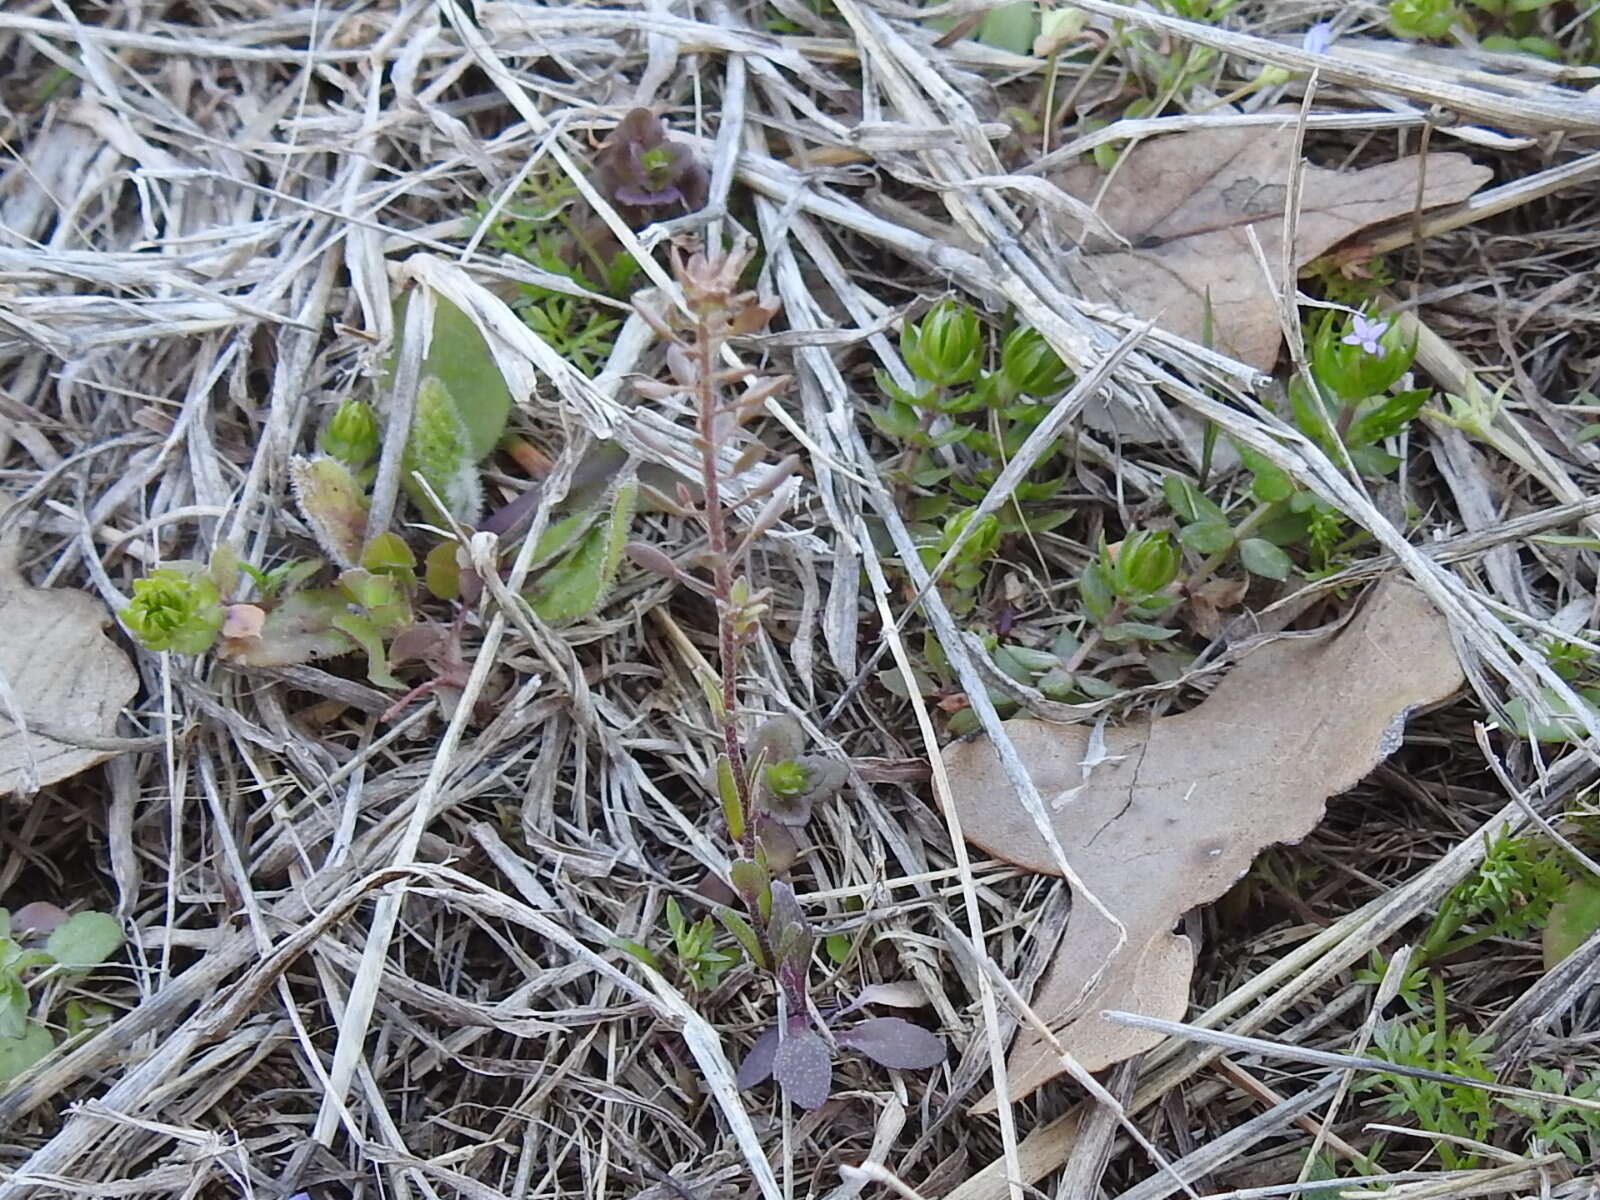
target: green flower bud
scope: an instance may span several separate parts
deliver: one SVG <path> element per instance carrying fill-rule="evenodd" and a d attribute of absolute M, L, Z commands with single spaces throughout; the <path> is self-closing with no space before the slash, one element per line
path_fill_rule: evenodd
<path fill-rule="evenodd" d="M 370 405 L 361 400 L 349 400 L 340 406 L 329 420 L 319 437 L 319 448 L 326 454 L 343 462 L 354 470 L 362 468 L 377 454 L 379 447 L 379 427 L 376 415 Z"/>
<path fill-rule="evenodd" d="M 223 625 L 225 613 L 216 584 L 208 575 L 198 571 L 190 573 L 172 569 L 160 569 L 134 583 L 132 602 L 118 614 L 122 623 L 146 649 L 197 655 L 210 649 Z"/>
<path fill-rule="evenodd" d="M 1071 380 L 1071 374 L 1065 364 L 1037 330 L 1019 326 L 1006 337 L 1001 350 L 1001 374 L 1015 392 L 1035 397 L 1046 397 L 1063 390 Z"/>
<path fill-rule="evenodd" d="M 962 546 L 957 561 L 966 564 L 981 564 L 993 557 L 999 548 L 1002 532 L 998 517 L 992 513 L 981 518 Z M 944 524 L 941 533 L 937 557 L 941 559 L 971 522 L 976 509 L 962 509 L 953 514 Z"/>
<path fill-rule="evenodd" d="M 797 797 L 809 788 L 810 772 L 801 763 L 791 760 L 774 763 L 765 768 L 765 783 L 771 794 L 776 797 L 787 799 Z"/>
<path fill-rule="evenodd" d="M 1180 553 L 1165 531 L 1138 531 L 1128 535 L 1117 548 L 1112 571 L 1114 589 L 1119 597 L 1136 604 L 1161 592 L 1175 580 L 1181 563 Z"/>
<path fill-rule="evenodd" d="M 984 350 L 982 330 L 978 317 L 972 308 L 946 300 L 932 308 L 918 325 L 906 325 L 901 338 L 901 350 L 907 365 L 917 377 L 936 386 L 948 387 L 971 381 L 978 374 Z"/>

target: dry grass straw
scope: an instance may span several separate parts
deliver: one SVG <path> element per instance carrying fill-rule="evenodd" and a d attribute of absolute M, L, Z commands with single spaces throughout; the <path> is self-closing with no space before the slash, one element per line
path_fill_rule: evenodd
<path fill-rule="evenodd" d="M 908 621 L 933 628 L 1042 829 L 1046 814 L 986 698 L 987 656 L 948 610 L 880 476 L 863 411 L 867 361 L 907 383 L 892 330 L 912 287 L 1022 312 L 1087 380 L 1053 415 L 1100 501 L 1128 512 L 1196 447 L 1200 420 L 1266 455 L 1372 535 L 1367 559 L 1284 604 L 1404 569 L 1451 618 L 1485 709 L 1543 686 L 1565 694 L 1537 643 L 1593 625 L 1594 554 L 1532 539 L 1600 521 L 1591 451 L 1570 442 L 1572 394 L 1600 379 L 1591 292 L 1569 264 L 1595 250 L 1589 201 L 1570 194 L 1593 175 L 1600 106 L 1537 72 L 1369 41 L 1313 56 L 1268 11 L 1219 29 L 1101 0 L 1074 0 L 1087 12 L 1226 52 L 1244 79 L 1261 63 L 1317 74 L 1317 104 L 1299 133 L 1388 154 L 1424 131 L 1502 165 L 1502 184 L 1451 213 L 1376 236 L 1385 251 L 1423 242 L 1405 308 L 1440 386 L 1510 382 L 1510 408 L 1489 445 L 1432 422 L 1410 435 L 1434 460 L 1422 538 L 1259 402 L 1257 372 L 1064 290 L 1036 210 L 1073 203 L 1033 168 L 1010 175 L 996 147 L 998 86 L 1042 77 L 1043 63 L 966 41 L 941 49 L 901 6 L 842 0 L 826 21 L 798 2 L 775 5 L 808 32 L 775 37 L 722 2 L 686 15 L 655 2 L 610 9 L 418 0 L 288 10 L 256 0 L 127 6 L 88 16 L 41 0 L 0 13 L 6 84 L 0 187 L 0 465 L 36 582 L 90 589 L 118 608 L 143 570 L 226 543 L 263 565 L 309 546 L 285 493 L 286 463 L 340 399 L 366 395 L 397 333 L 390 297 L 411 285 L 416 330 L 439 294 L 487 332 L 519 402 L 518 428 L 561 458 L 539 528 L 587 436 L 617 439 L 641 460 L 693 477 L 675 417 L 630 404 L 626 378 L 659 365 L 647 327 L 630 321 L 605 372 L 583 378 L 506 305 L 510 285 L 547 276 L 485 252 L 464 213 L 505 202 L 535 163 L 552 164 L 588 192 L 582 161 L 633 103 L 660 103 L 711 167 L 711 209 L 681 227 L 730 231 L 752 212 L 788 330 L 769 349 L 797 383 L 767 409 L 807 462 L 803 495 L 757 556 L 777 617 L 751 653 L 751 703 L 802 718 L 819 744 L 873 760 L 938 759 L 928 709 L 887 705 L 860 647 L 878 640 L 909 679 Z M 386 697 L 335 669 L 246 674 L 148 653 L 126 753 L 98 774 L 11 806 L 2 881 L 12 908 L 47 889 L 116 910 L 135 934 L 128 960 L 79 989 L 108 1005 L 109 1022 L 1 1094 L 0 1196 L 640 1196 L 1017 1197 L 1071 1159 L 1072 1192 L 1152 1200 L 1216 1180 L 1261 1178 L 1258 1147 L 1360 1138 L 1359 1119 L 1319 1124 L 1364 1002 L 1349 970 L 1410 928 L 1480 861 L 1488 834 L 1560 816 L 1595 779 L 1592 739 L 1554 754 L 1512 745 L 1488 782 L 1423 834 L 1393 822 L 1345 842 L 1327 833 L 1354 894 L 1306 901 L 1324 925 L 1219 968 L 1187 1030 L 1123 1071 L 1129 1094 L 1069 1105 L 1063 1085 L 979 1119 L 966 1106 L 1004 1081 L 1004 1049 L 1065 913 L 1063 886 L 974 859 L 913 785 L 856 780 L 811 829 L 812 916 L 866 949 L 822 989 L 829 1001 L 878 979 L 915 979 L 956 1050 L 944 1072 L 890 1079 L 840 1063 L 845 1102 L 802 1117 L 733 1084 L 734 1066 L 770 1013 L 746 970 L 700 999 L 608 947 L 613 936 L 654 942 L 664 899 L 728 864 L 703 792 L 710 724 L 692 671 L 708 644 L 704 612 L 671 609 L 660 586 L 629 582 L 595 619 L 552 631 L 514 600 L 527 549 L 486 621 L 465 702 L 447 722 L 428 709 L 380 727 Z M 1506 1020 L 1507 1067 L 1555 1048 L 1594 1067 L 1562 1023 L 1591 1010 L 1594 944 L 1547 978 L 1524 970 L 1479 1015 Z M 1530 1154 L 1475 1172 L 1406 1171 L 1377 1178 L 1410 1197 L 1563 1189 L 1554 1157 Z M 1114 139 L 1282 117 L 1221 111 L 1121 122 L 1060 147 L 1053 163 Z M 1143 1124 L 1182 1087 L 1208 1138 L 1193 1150 Z M 1159 440 L 1122 443 L 1081 418 L 1088 401 L 1138 415 Z M 1428 728 L 1482 776 L 1467 700 Z M 1269 1182 L 1215 1189 L 1231 1197 L 1324 1193 L 1289 1159 Z M 384 413 L 401 430 L 417 383 L 415 353 L 402 355 Z M 391 438 L 376 484 L 375 528 L 397 504 L 399 439 Z M 887 578 L 869 520 L 908 567 L 914 603 Z M 983 503 L 998 509 L 1044 444 L 1016 458 Z M 1308 1086 L 1240 1083 L 1310 1061 Z M 1403 794 L 1453 795 L 1395 767 Z M 1520 227 L 1517 258 L 1477 230 Z M 863 163 L 887 185 L 881 203 L 862 196 Z M 1118 1129 L 1176 1160 L 1159 1170 Z M 1081 563 L 1085 546 L 1059 538 L 1054 559 Z M 492 720 L 470 719 L 477 695 L 494 696 Z"/>

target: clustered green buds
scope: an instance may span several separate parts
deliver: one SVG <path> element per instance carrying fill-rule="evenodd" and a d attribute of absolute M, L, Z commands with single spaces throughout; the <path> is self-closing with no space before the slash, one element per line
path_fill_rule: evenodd
<path fill-rule="evenodd" d="M 1168 589 L 1176 579 L 1181 565 L 1181 553 L 1165 531 L 1136 530 L 1126 535 L 1121 542 L 1111 547 L 1102 539 L 1099 551 L 1086 568 L 1078 584 L 1085 611 L 1109 642 L 1170 637 L 1171 631 L 1143 624 L 1143 620 L 1158 615 L 1178 602 Z"/>
<path fill-rule="evenodd" d="M 225 614 L 217 585 L 203 570 L 188 572 L 172 569 L 160 569 L 134 582 L 132 602 L 118 614 L 122 623 L 146 649 L 197 655 L 210 649 L 223 625 Z"/>
<path fill-rule="evenodd" d="M 1139 602 L 1154 596 L 1168 587 L 1176 578 L 1180 563 L 1179 551 L 1165 531 L 1136 531 L 1125 538 L 1112 555 L 1111 574 L 1113 589 L 1120 598 Z"/>
<path fill-rule="evenodd" d="M 320 434 L 318 444 L 323 453 L 342 462 L 353 471 L 359 471 L 378 454 L 380 432 L 377 417 L 371 406 L 364 401 L 352 399 L 345 402 L 337 409 Z"/>
<path fill-rule="evenodd" d="M 911 371 L 919 378 L 939 387 L 949 387 L 969 382 L 976 377 L 982 363 L 984 344 L 981 325 L 977 315 L 970 307 L 947 300 L 933 306 L 919 324 L 906 324 L 900 339 L 901 353 Z"/>
<path fill-rule="evenodd" d="M 1048 397 L 1064 389 L 1071 380 L 1071 372 L 1038 330 L 1020 325 L 1005 338 L 1001 350 L 1001 376 L 1015 393 L 1036 397 Z"/>
<path fill-rule="evenodd" d="M 810 773 L 801 762 L 790 760 L 771 764 L 765 768 L 765 783 L 770 793 L 775 797 L 786 800 L 795 798 L 805 792 L 809 785 Z"/>

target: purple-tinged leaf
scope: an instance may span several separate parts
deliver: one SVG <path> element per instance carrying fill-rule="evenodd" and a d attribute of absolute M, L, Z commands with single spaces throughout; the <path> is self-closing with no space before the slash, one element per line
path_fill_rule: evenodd
<path fill-rule="evenodd" d="M 788 1099 L 808 1110 L 820 1107 L 830 1096 L 832 1081 L 831 1051 L 825 1040 L 813 1030 L 790 1031 L 777 1047 L 772 1066 L 772 1073 Z"/>
<path fill-rule="evenodd" d="M 810 925 L 803 912 L 791 886 L 784 881 L 775 881 L 770 885 L 771 909 L 768 925 L 768 935 L 779 964 L 792 967 L 803 978 L 811 958 L 814 940 Z"/>
<path fill-rule="evenodd" d="M 858 1051 L 884 1066 L 895 1069 L 922 1069 L 935 1066 L 944 1061 L 948 1049 L 943 1039 L 914 1023 L 895 1017 L 881 1017 L 867 1020 L 837 1033 L 835 1038 L 839 1045 Z"/>
<path fill-rule="evenodd" d="M 743 1090 L 759 1085 L 773 1074 L 775 1056 L 779 1046 L 779 1027 L 775 1025 L 761 1034 L 744 1057 L 737 1072 L 736 1083 Z"/>

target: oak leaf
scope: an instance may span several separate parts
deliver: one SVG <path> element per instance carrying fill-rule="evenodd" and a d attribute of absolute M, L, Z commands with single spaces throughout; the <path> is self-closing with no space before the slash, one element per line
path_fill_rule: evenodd
<path fill-rule="evenodd" d="M 1107 729 L 1100 754 L 1091 754 L 1092 729 L 1027 720 L 1009 720 L 1004 726 L 1044 801 L 1069 865 L 1127 932 L 1119 950 L 1117 928 L 1076 897 L 1061 943 L 1032 1000 L 1033 1008 L 1083 1067 L 1096 1071 L 1155 1045 L 1160 1036 L 1109 1024 L 1097 1014 L 1115 1008 L 1178 1020 L 1187 1006 L 1194 952 L 1187 938 L 1171 933 L 1184 911 L 1218 898 L 1248 869 L 1259 849 L 1303 838 L 1322 818 L 1326 799 L 1350 788 L 1397 747 L 1406 713 L 1451 695 L 1463 682 L 1446 621 L 1416 588 L 1394 580 L 1384 583 L 1343 628 L 1277 640 L 1246 654 L 1203 702 L 1187 712 Z M 965 837 L 989 853 L 1033 871 L 1059 875 L 1054 856 L 1011 790 L 988 740 L 952 743 L 943 754 Z M 1014 1098 L 1023 1096 L 1063 1071 L 1044 1039 L 1025 1025 L 1010 1053 L 1009 1077 Z"/>
<path fill-rule="evenodd" d="M 1109 177 L 1092 163 L 1072 167 L 1055 178 L 1065 191 L 1089 203 L 1125 243 L 1080 226 L 1072 230 L 1080 248 L 1063 262 L 1070 279 L 1085 298 L 1109 303 L 1194 342 L 1203 342 L 1210 303 L 1212 347 L 1263 371 L 1272 369 L 1282 341 L 1278 310 L 1285 208 L 1296 141 L 1292 118 L 1282 127 L 1219 127 L 1149 138 L 1128 151 Z M 1364 228 L 1417 211 L 1463 201 L 1490 179 L 1492 172 L 1460 153 L 1432 153 L 1347 172 L 1306 164 L 1292 258 L 1297 270 Z M 1254 230 L 1274 279 L 1266 279 L 1246 229 Z"/>
<path fill-rule="evenodd" d="M 88 594 L 67 589 L 40 589 L 29 586 L 16 567 L 13 546 L 0 547 L 0 675 L 9 693 L 0 704 L 0 795 L 32 791 L 77 774 L 111 757 L 117 751 L 79 742 L 115 739 L 119 713 L 138 690 L 138 677 L 126 654 L 103 631 L 110 617 L 104 605 Z M 27 731 L 17 728 L 16 716 L 20 715 Z"/>

